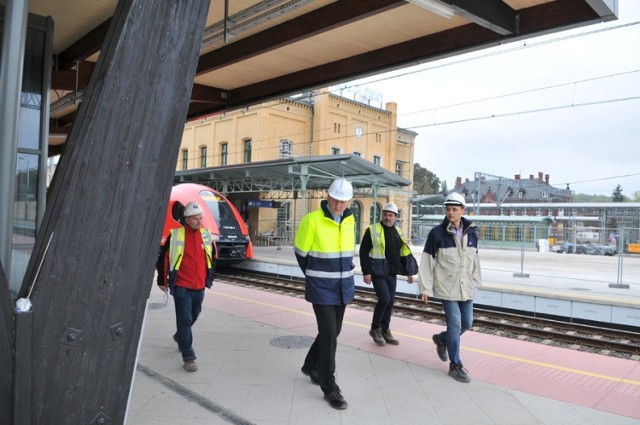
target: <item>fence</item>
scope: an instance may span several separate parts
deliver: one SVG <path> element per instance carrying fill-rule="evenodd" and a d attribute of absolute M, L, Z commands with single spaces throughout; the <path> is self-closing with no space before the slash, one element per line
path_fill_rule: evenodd
<path fill-rule="evenodd" d="M 636 248 L 638 244 L 638 228 L 586 228 L 577 226 L 569 228 L 550 228 L 549 238 L 538 240 L 535 248 L 531 248 L 530 240 L 523 237 L 520 243 L 514 241 L 509 247 L 497 247 L 487 240 L 480 240 L 482 266 L 484 270 L 492 270 L 512 273 L 516 277 L 539 277 L 545 279 L 553 279 L 554 283 L 571 289 L 587 291 L 602 287 L 626 289 L 640 289 L 640 254 Z M 532 233 L 525 231 L 523 235 Z"/>

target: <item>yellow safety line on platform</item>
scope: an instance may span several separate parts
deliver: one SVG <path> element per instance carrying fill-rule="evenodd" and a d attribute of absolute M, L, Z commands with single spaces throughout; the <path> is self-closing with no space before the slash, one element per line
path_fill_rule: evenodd
<path fill-rule="evenodd" d="M 503 354 L 475 348 L 466 347 L 461 345 L 461 349 L 472 352 L 483 354 L 488 356 L 511 360 L 520 363 L 544 367 L 551 369 L 558 370 L 584 376 L 592 377 L 619 383 L 622 383 L 636 386 L 640 386 L 640 381 L 600 374 L 592 372 L 555 365 Z M 255 304 L 272 307 L 280 310 L 302 314 L 311 317 L 315 317 L 315 314 L 292 308 L 285 307 L 278 305 L 214 291 L 213 292 L 217 295 L 249 302 Z M 394 334 L 423 342 L 430 343 L 432 338 L 425 338 L 418 336 L 394 331 Z M 370 326 L 345 320 L 343 323 L 366 329 Z"/>

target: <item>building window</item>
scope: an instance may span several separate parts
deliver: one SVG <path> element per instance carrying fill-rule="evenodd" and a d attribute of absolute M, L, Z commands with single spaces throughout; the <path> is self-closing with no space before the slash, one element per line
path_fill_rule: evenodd
<path fill-rule="evenodd" d="M 227 143 L 223 143 L 219 146 L 221 146 L 221 150 L 220 152 L 221 158 L 220 165 L 224 166 L 228 164 L 228 145 Z"/>
<path fill-rule="evenodd" d="M 376 155 L 374 155 L 373 158 L 373 163 L 376 165 L 380 166 L 381 164 L 381 157 Z"/>
<path fill-rule="evenodd" d="M 341 124 L 339 123 L 334 123 L 334 133 L 335 133 L 339 134 L 341 131 Z"/>
<path fill-rule="evenodd" d="M 207 148 L 206 146 L 202 146 L 200 149 L 201 160 L 200 167 L 202 168 L 206 168 L 207 166 Z"/>
<path fill-rule="evenodd" d="M 548 198 L 549 194 L 548 192 L 544 191 L 541 193 L 541 197 L 544 198 Z"/>
<path fill-rule="evenodd" d="M 403 170 L 403 162 L 401 161 L 397 161 L 395 165 L 395 173 L 398 175 L 402 176 Z"/>
<path fill-rule="evenodd" d="M 382 134 L 380 133 L 376 133 L 376 143 L 381 143 L 382 141 Z"/>
<path fill-rule="evenodd" d="M 279 157 L 282 158 L 288 158 L 292 156 L 292 144 L 291 140 L 281 139 L 279 143 Z"/>
<path fill-rule="evenodd" d="M 251 162 L 251 156 L 252 150 L 251 139 L 248 139 L 244 141 L 244 162 L 249 163 L 247 162 Z"/>
<path fill-rule="evenodd" d="M 355 157 L 360 157 L 362 156 L 360 152 L 354 151 L 353 154 Z"/>
<path fill-rule="evenodd" d="M 183 170 L 187 170 L 188 168 L 188 151 L 187 149 L 183 149 L 182 152 L 182 168 Z"/>
<path fill-rule="evenodd" d="M 341 153 L 341 149 L 338 147 L 331 147 L 331 154 L 333 155 L 337 155 Z"/>

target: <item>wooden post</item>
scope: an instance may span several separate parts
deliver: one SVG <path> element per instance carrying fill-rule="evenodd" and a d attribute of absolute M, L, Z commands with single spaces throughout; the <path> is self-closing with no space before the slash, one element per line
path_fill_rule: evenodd
<path fill-rule="evenodd" d="M 13 358 L 14 336 L 13 306 L 11 302 L 11 294 L 9 290 L 9 285 L 2 265 L 0 262 L 0 424 L 12 424 L 13 386 Z"/>
<path fill-rule="evenodd" d="M 48 203 L 20 296 L 24 296 L 31 291 L 33 343 L 32 347 L 31 418 L 33 424 L 121 424 L 124 420 L 146 303 L 151 286 L 159 243 L 210 0 L 121 0 L 116 9 L 96 67 L 48 194 Z"/>

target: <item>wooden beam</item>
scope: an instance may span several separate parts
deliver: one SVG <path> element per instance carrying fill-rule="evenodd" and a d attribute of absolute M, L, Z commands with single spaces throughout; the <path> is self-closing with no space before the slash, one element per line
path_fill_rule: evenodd
<path fill-rule="evenodd" d="M 13 297 L 10 292 L 9 287 L 9 283 L 1 263 L 0 264 L 0 341 L 3 341 L 0 345 L 0 401 L 0 423 L 5 424 L 11 424 L 13 415 L 13 382 L 14 376 L 13 365 L 14 361 L 13 348 L 15 343 L 14 334 L 14 315 L 15 309 L 12 302 Z"/>
<path fill-rule="evenodd" d="M 32 290 L 33 316 L 33 355 L 30 393 L 32 401 L 30 410 L 34 424 L 123 424 L 147 300 L 152 284 L 156 257 L 171 187 L 210 0 L 119 0 L 101 52 L 101 59 L 96 66 L 49 189 L 47 209 L 41 224 L 20 295 Z M 182 363 L 178 352 L 175 363 Z"/>
<path fill-rule="evenodd" d="M 206 86 L 198 84 L 194 84 L 192 89 L 191 96 L 191 102 L 200 102 L 218 104 L 226 104 L 228 97 L 228 91 L 213 87 Z"/>
<path fill-rule="evenodd" d="M 449 4 L 454 7 L 456 14 L 499 34 L 504 35 L 516 34 L 518 31 L 518 13 L 507 4 L 501 0 L 483 0 L 481 3 L 476 0 L 444 0 L 444 2 Z"/>
<path fill-rule="evenodd" d="M 222 47 L 200 57 L 197 76 L 211 71 L 301 40 L 341 26 L 406 4 L 403 0 L 345 0 L 335 2 L 299 17 Z"/>
<path fill-rule="evenodd" d="M 541 5 L 520 10 L 520 34 L 536 33 L 541 35 L 546 31 L 550 31 L 559 28 L 567 28 L 567 29 L 594 22 L 599 22 L 603 19 L 583 0 L 557 0 L 552 2 L 541 4 Z"/>
<path fill-rule="evenodd" d="M 89 83 L 91 76 L 95 67 L 95 63 L 84 61 L 86 62 L 79 62 L 77 67 L 74 66 L 74 69 L 62 70 L 52 70 L 51 87 L 54 90 L 64 90 L 68 91 L 81 90 L 85 90 Z"/>
<path fill-rule="evenodd" d="M 55 67 L 60 70 L 69 70 L 78 62 L 82 62 L 99 51 L 102 47 L 106 35 L 112 18 L 109 18 L 101 24 L 96 27 L 83 37 L 59 54 L 57 54 Z"/>

